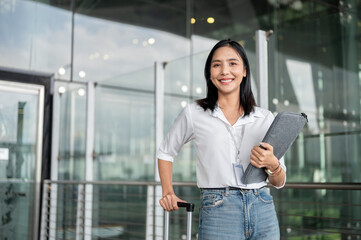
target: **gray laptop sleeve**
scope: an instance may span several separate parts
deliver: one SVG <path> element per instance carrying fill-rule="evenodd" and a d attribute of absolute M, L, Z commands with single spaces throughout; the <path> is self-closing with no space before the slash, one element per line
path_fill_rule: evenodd
<path fill-rule="evenodd" d="M 300 114 L 291 112 L 280 112 L 275 118 L 267 132 L 262 142 L 266 142 L 273 146 L 274 154 L 279 160 L 286 152 L 295 140 L 303 128 L 307 121 L 307 115 L 303 113 Z M 245 184 L 256 183 L 264 181 L 268 176 L 264 168 L 257 168 L 250 164 L 249 164 L 244 173 L 241 181 Z"/>

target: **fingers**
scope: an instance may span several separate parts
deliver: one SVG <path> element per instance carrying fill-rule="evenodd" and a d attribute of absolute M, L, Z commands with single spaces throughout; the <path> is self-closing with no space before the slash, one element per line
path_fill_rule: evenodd
<path fill-rule="evenodd" d="M 179 209 L 177 202 L 185 202 L 185 201 L 180 199 L 174 194 L 167 194 L 169 195 L 165 195 L 161 200 L 160 198 L 159 202 L 163 209 L 170 212 L 170 211 L 174 211 Z"/>
<path fill-rule="evenodd" d="M 273 152 L 273 146 L 267 143 L 260 143 L 260 146 L 254 146 L 252 150 L 251 149 L 250 163 L 254 166 L 259 168 L 268 166 L 271 163 L 269 162 L 273 162 L 274 155 Z"/>
<path fill-rule="evenodd" d="M 265 149 L 273 152 L 273 146 L 267 143 L 261 142 L 260 145 L 265 148 Z"/>
<path fill-rule="evenodd" d="M 258 163 L 258 160 L 255 160 L 251 158 L 250 161 L 250 163 L 254 166 L 258 168 L 259 168 L 263 167 Z"/>

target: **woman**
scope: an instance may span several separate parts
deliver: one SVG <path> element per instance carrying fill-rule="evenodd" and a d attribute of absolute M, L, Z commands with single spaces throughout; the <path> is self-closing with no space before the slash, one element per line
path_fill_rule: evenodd
<path fill-rule="evenodd" d="M 274 118 L 270 111 L 257 107 L 251 89 L 251 82 L 249 64 L 245 51 L 237 42 L 229 40 L 222 40 L 215 45 L 208 56 L 205 66 L 205 76 L 207 84 L 207 97 L 187 106 L 176 119 L 167 136 L 157 153 L 159 173 L 161 179 L 163 195 L 159 202 L 166 211 L 178 210 L 177 202 L 182 200 L 177 197 L 172 186 L 172 167 L 173 157 L 177 155 L 183 145 L 192 139 L 195 143 L 197 156 L 196 165 L 197 185 L 201 190 L 200 222 L 198 236 L 201 240 L 230 239 L 264 239 L 271 240 L 280 238 L 278 222 L 272 198 L 265 186 L 265 181 L 248 184 L 242 183 L 242 175 L 249 163 L 259 168 L 267 168 L 269 182 L 277 188 L 283 187 L 286 179 L 284 160 L 276 158 L 273 153 L 273 147 L 266 143 L 260 143 L 266 133 Z"/>

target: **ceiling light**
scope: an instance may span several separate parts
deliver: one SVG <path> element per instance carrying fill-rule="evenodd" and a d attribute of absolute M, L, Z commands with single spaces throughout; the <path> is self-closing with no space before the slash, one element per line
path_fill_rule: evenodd
<path fill-rule="evenodd" d="M 277 105 L 279 102 L 277 98 L 273 98 L 272 103 L 275 105 Z"/>
<path fill-rule="evenodd" d="M 181 105 L 183 108 L 186 107 L 187 103 L 186 101 L 181 101 Z"/>
<path fill-rule="evenodd" d="M 185 85 L 184 84 L 181 88 L 182 92 L 187 92 L 188 91 L 188 87 Z"/>
<path fill-rule="evenodd" d="M 85 71 L 79 71 L 79 76 L 80 78 L 84 78 L 86 75 Z"/>
<path fill-rule="evenodd" d="M 208 17 L 207 20 L 207 21 L 209 24 L 213 24 L 215 21 L 216 20 L 212 17 Z"/>
<path fill-rule="evenodd" d="M 60 86 L 58 90 L 59 93 L 62 94 L 66 92 L 66 88 L 64 86 Z"/>
<path fill-rule="evenodd" d="M 196 93 L 199 94 L 203 93 L 202 92 L 202 88 L 198 87 L 196 89 Z"/>
<path fill-rule="evenodd" d="M 61 75 L 65 75 L 66 71 L 64 67 L 60 67 L 58 71 L 59 74 Z"/>
<path fill-rule="evenodd" d="M 191 24 L 195 24 L 196 23 L 196 19 L 195 18 L 191 18 L 190 22 Z"/>
<path fill-rule="evenodd" d="M 149 38 L 148 41 L 149 44 L 151 45 L 155 43 L 155 39 L 153 38 Z"/>
<path fill-rule="evenodd" d="M 83 88 L 79 88 L 78 91 L 78 95 L 80 96 L 84 96 L 85 94 L 85 90 Z"/>

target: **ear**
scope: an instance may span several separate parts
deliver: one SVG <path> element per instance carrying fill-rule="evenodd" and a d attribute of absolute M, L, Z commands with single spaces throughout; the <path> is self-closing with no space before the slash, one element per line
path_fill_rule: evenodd
<path fill-rule="evenodd" d="M 247 70 L 245 66 L 243 76 L 244 77 L 248 76 L 247 75 Z"/>

